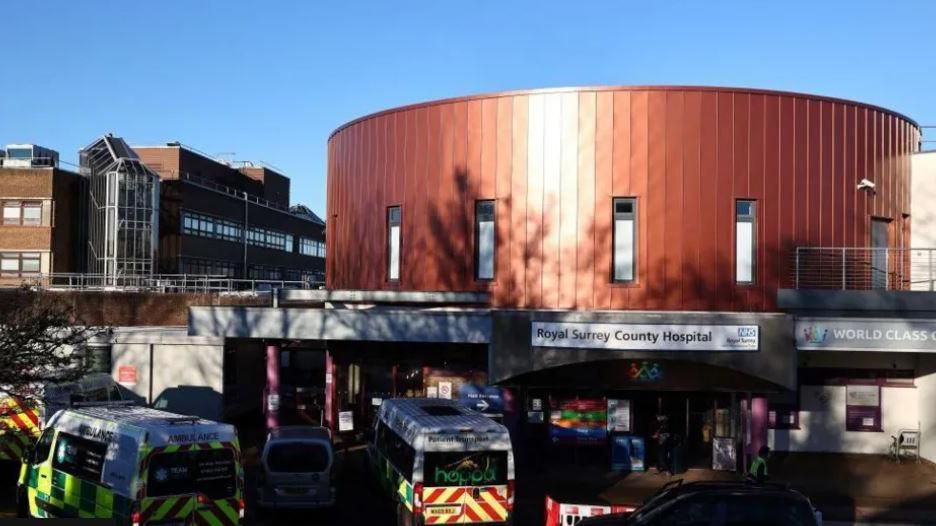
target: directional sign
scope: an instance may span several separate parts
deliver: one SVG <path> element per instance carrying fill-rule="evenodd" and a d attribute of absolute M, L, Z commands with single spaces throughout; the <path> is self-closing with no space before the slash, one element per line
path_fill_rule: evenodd
<path fill-rule="evenodd" d="M 458 399 L 462 405 L 484 413 L 500 414 L 504 412 L 504 399 L 502 387 L 471 384 L 463 384 L 460 389 L 458 395 Z"/>

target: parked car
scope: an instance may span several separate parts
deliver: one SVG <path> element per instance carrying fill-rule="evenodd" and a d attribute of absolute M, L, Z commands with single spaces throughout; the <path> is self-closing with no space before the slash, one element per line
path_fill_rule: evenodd
<path fill-rule="evenodd" d="M 614 514 L 584 519 L 577 526 L 727 526 L 740 525 L 763 526 L 821 526 L 821 515 L 803 494 L 780 484 L 758 484 L 746 482 L 697 482 L 684 484 L 679 480 L 667 485 L 633 512 L 626 514 Z"/>
<path fill-rule="evenodd" d="M 284 426 L 271 430 L 260 457 L 260 468 L 258 486 L 258 506 L 263 509 L 311 509 L 332 507 L 335 503 L 335 456 L 330 431 L 324 427 L 304 426 Z"/>

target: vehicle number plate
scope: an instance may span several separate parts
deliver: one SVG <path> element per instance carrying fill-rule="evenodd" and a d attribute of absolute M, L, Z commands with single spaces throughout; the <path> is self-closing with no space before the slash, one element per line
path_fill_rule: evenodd
<path fill-rule="evenodd" d="M 431 507 L 427 508 L 428 514 L 431 515 L 455 515 L 460 513 L 460 507 L 446 506 L 444 507 Z"/>

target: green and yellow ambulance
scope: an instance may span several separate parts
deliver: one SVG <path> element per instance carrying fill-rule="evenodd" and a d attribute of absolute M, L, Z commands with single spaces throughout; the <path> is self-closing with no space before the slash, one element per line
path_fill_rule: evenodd
<path fill-rule="evenodd" d="M 243 472 L 236 430 L 230 425 L 143 407 L 122 407 L 110 406 L 61 410 L 52 417 L 35 446 L 30 448 L 22 464 L 17 495 L 20 514 L 38 518 L 111 518 L 116 525 L 139 526 L 155 523 L 166 526 L 200 525 L 231 526 L 239 524 L 244 514 L 244 495 Z"/>
<path fill-rule="evenodd" d="M 371 462 L 382 485 L 395 502 L 397 525 L 402 526 L 416 526 L 438 524 L 467 524 L 490 525 L 511 523 L 514 494 L 514 461 L 509 433 L 506 427 L 483 415 L 449 400 L 424 398 L 420 399 L 393 399 L 383 401 L 376 420 L 373 443 L 368 447 Z"/>
<path fill-rule="evenodd" d="M 39 395 L 36 399 L 26 400 L 5 394 L 0 394 L 0 461 L 9 461 L 20 462 L 25 451 L 36 442 L 45 426 L 47 419 L 60 410 L 70 407 L 74 404 L 95 405 L 105 405 L 123 399 L 117 383 L 107 373 L 91 373 L 76 381 L 61 383 L 47 383 L 37 390 Z"/>

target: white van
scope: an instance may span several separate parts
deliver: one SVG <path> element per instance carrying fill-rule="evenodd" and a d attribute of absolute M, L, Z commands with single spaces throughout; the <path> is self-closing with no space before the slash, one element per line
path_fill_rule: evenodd
<path fill-rule="evenodd" d="M 506 427 L 481 414 L 466 408 L 449 399 L 389 399 L 382 403 L 375 423 L 374 438 L 368 449 L 371 462 L 382 485 L 396 503 L 397 524 L 401 526 L 456 523 L 463 524 L 506 524 L 511 522 L 514 494 L 514 461 L 510 437 Z"/>
<path fill-rule="evenodd" d="M 109 518 L 117 525 L 138 526 L 149 524 L 216 524 L 231 526 L 237 525 L 244 516 L 243 473 L 236 430 L 231 425 L 140 407 L 92 407 L 62 410 L 52 416 L 37 443 L 24 458 L 19 481 L 17 497 L 20 514 L 40 518 Z"/>

